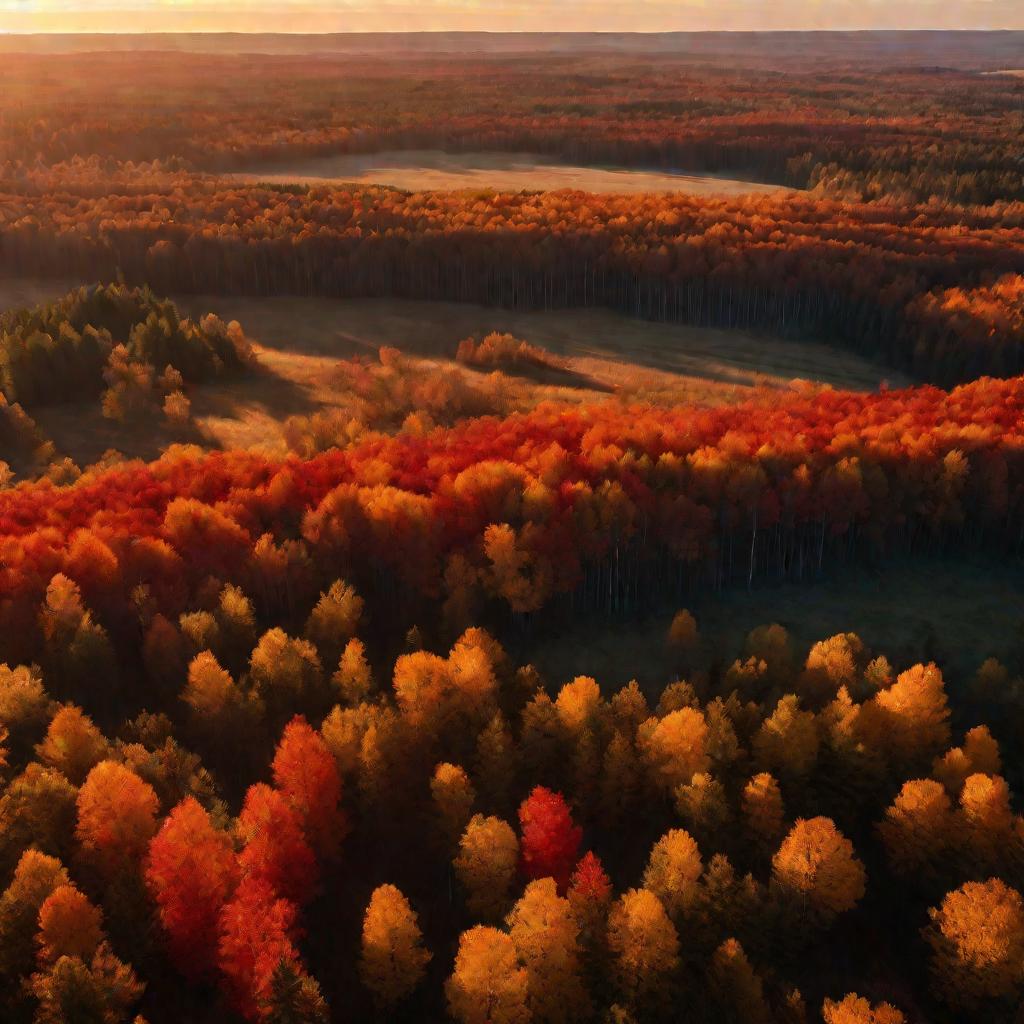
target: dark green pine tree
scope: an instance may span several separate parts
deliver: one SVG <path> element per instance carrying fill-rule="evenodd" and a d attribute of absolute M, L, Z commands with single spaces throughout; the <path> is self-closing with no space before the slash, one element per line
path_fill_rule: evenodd
<path fill-rule="evenodd" d="M 308 975 L 301 974 L 287 961 L 281 959 L 273 974 L 269 993 L 265 1000 L 263 1020 L 270 1024 L 329 1024 L 329 1010 L 316 980 Z"/>

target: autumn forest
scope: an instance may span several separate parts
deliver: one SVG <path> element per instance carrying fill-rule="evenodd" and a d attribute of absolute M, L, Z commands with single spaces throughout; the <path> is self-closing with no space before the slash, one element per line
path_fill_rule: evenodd
<path fill-rule="evenodd" d="M 0 76 L 0 1022 L 18 1024 L 304 1024 L 387 1020 L 465 1024 L 905 1024 L 1024 1021 L 1024 71 L 1024 33 L 918 36 L 559 38 L 513 47 L 440 35 L 225 45 L 4 42 Z M 655 172 L 679 186 L 615 191 L 615 183 Z M 522 189 L 478 186 L 506 166 L 523 179 Z M 555 168 L 576 187 L 547 187 Z"/>

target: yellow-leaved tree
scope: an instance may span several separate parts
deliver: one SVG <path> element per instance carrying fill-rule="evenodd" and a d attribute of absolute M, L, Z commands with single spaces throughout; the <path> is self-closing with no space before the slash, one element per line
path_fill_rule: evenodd
<path fill-rule="evenodd" d="M 360 977 L 373 996 L 375 1002 L 382 1007 L 391 1007 L 409 996 L 421 981 L 432 955 L 425 949 L 417 916 L 400 890 L 395 886 L 385 884 L 374 890 L 363 920 L 361 954 L 359 964 Z"/>
<path fill-rule="evenodd" d="M 501 819 L 477 814 L 470 820 L 461 839 L 459 852 L 454 861 L 456 873 L 467 894 L 467 904 L 471 912 L 485 918 L 495 919 L 501 917 L 507 909 L 511 888 L 517 872 L 519 845 L 515 833 L 509 824 Z"/>
<path fill-rule="evenodd" d="M 582 980 L 581 953 L 579 942 L 580 928 L 568 899 L 559 896 L 555 881 L 549 877 L 531 882 L 508 916 L 507 924 L 519 961 L 527 972 L 530 1011 L 537 1024 L 566 1024 L 587 1018 L 589 1002 Z"/>
<path fill-rule="evenodd" d="M 643 879 L 644 888 L 657 896 L 666 910 L 673 918 L 677 918 L 695 903 L 699 894 L 699 882 L 702 871 L 701 855 L 696 843 L 684 829 L 674 829 L 665 834 L 652 848 Z"/>
<path fill-rule="evenodd" d="M 949 712 L 942 674 L 935 664 L 923 665 L 919 664 L 900 674 L 894 684 L 880 691 L 863 705 L 858 727 L 866 743 L 884 755 L 890 763 L 904 770 L 926 764 L 950 742 Z"/>
<path fill-rule="evenodd" d="M 919 875 L 928 878 L 934 877 L 943 870 L 954 834 L 955 824 L 953 809 L 945 788 L 935 780 L 911 780 L 905 783 L 878 827 L 892 870 L 900 876 Z"/>
<path fill-rule="evenodd" d="M 768 772 L 761 772 L 750 779 L 743 790 L 741 807 L 744 822 L 749 830 L 759 842 L 769 842 L 774 844 L 782 834 L 785 812 L 782 795 L 777 780 Z"/>
<path fill-rule="evenodd" d="M 995 877 L 983 882 L 968 882 L 945 896 L 940 907 L 930 909 L 931 924 L 924 929 L 924 935 L 933 950 L 931 962 L 933 982 L 946 1002 L 961 1009 L 974 1009 L 988 999 L 1016 995 L 1024 982 L 1024 903 L 1019 892 Z"/>
<path fill-rule="evenodd" d="M 340 694 L 344 703 L 348 706 L 355 706 L 368 699 L 373 689 L 373 680 L 372 671 L 366 656 L 364 644 L 357 638 L 352 638 L 347 643 L 340 657 L 337 669 L 332 677 L 332 683 Z"/>
<path fill-rule="evenodd" d="M 734 937 L 724 941 L 715 951 L 711 960 L 709 975 L 709 987 L 716 1006 L 716 1019 L 725 1024 L 768 1024 L 772 1019 L 764 994 L 762 980 L 750 963 L 740 943 Z"/>
<path fill-rule="evenodd" d="M 676 929 L 657 896 L 647 889 L 632 889 L 622 895 L 612 906 L 608 918 L 607 941 L 612 958 L 613 977 L 620 992 L 629 1005 L 640 1013 L 661 1007 L 670 997 L 673 977 L 679 965 L 679 939 Z"/>
<path fill-rule="evenodd" d="M 840 1001 L 824 1000 L 822 1010 L 823 1024 L 905 1024 L 905 1015 L 889 1003 L 880 1003 L 873 1006 L 865 999 L 860 997 L 855 993 L 850 993 Z"/>
<path fill-rule="evenodd" d="M 448 848 L 454 848 L 465 829 L 472 815 L 472 808 L 476 799 L 475 790 L 465 770 L 459 766 L 449 763 L 442 763 L 437 765 L 430 783 L 432 800 L 437 811 L 441 833 Z"/>
<path fill-rule="evenodd" d="M 839 914 L 851 909 L 864 896 L 866 875 L 862 864 L 855 855 L 853 847 L 828 817 L 817 817 L 810 819 L 798 819 L 778 850 L 772 862 L 772 883 L 777 893 L 783 896 L 800 918 L 827 923 Z"/>
<path fill-rule="evenodd" d="M 78 818 L 76 832 L 83 854 L 109 877 L 139 864 L 157 827 L 156 815 L 159 808 L 159 801 L 152 787 L 124 765 L 107 759 L 92 769 L 79 792 L 77 800 Z"/>
<path fill-rule="evenodd" d="M 756 763 L 762 770 L 770 772 L 785 780 L 798 780 L 806 777 L 816 763 L 819 749 L 819 735 L 814 712 L 801 710 L 799 698 L 794 695 L 787 695 L 780 699 L 771 715 L 763 723 L 753 739 L 753 750 Z"/>
<path fill-rule="evenodd" d="M 649 719 L 641 725 L 638 731 L 637 744 L 654 784 L 671 796 L 680 785 L 689 784 L 695 774 L 708 771 L 711 762 L 707 750 L 708 728 L 703 714 L 695 708 L 685 707 L 669 713 L 660 719 Z"/>
<path fill-rule="evenodd" d="M 527 972 L 519 963 L 513 941 L 507 934 L 493 927 L 477 926 L 461 934 L 453 972 L 445 985 L 449 1013 L 460 1024 L 528 1024 L 531 1018 L 528 1002 L 528 985 Z"/>
<path fill-rule="evenodd" d="M 103 938 L 101 912 L 74 885 L 63 885 L 58 887 L 44 900 L 39 912 L 37 941 L 40 958 L 43 962 L 52 963 L 65 956 L 76 957 L 87 960 L 93 956 Z"/>
<path fill-rule="evenodd" d="M 60 709 L 50 722 L 45 738 L 37 749 L 37 755 L 43 763 L 60 771 L 75 785 L 81 785 L 92 768 L 106 757 L 109 748 L 106 740 L 90 718 L 74 705 L 66 705 Z"/>

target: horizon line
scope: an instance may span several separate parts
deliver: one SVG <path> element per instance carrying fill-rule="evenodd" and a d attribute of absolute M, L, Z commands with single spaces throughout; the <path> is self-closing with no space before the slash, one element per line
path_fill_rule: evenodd
<path fill-rule="evenodd" d="M 231 35 L 250 36 L 344 36 L 363 35 L 386 36 L 460 35 L 517 36 L 595 36 L 742 35 L 816 34 L 944 34 L 983 33 L 987 34 L 1008 33 L 1024 34 L 1024 28 L 930 28 L 918 27 L 896 28 L 879 26 L 851 28 L 835 27 L 831 28 L 797 27 L 762 29 L 676 29 L 626 30 L 606 29 L 553 31 L 526 29 L 482 29 L 336 30 L 312 31 L 221 29 L 168 29 L 82 30 L 12 29 L 0 28 L 0 36 L 158 36 L 162 35 L 187 36 Z"/>

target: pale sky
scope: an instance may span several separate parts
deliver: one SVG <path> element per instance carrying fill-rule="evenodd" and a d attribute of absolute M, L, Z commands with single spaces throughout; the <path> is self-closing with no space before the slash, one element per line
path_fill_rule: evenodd
<path fill-rule="evenodd" d="M 0 0 L 0 31 L 128 32 L 145 31 L 279 31 L 305 32 L 455 30 L 520 31 L 625 31 L 819 29 L 1024 29 L 1024 0 L 489 0 L 264 0 Z"/>

